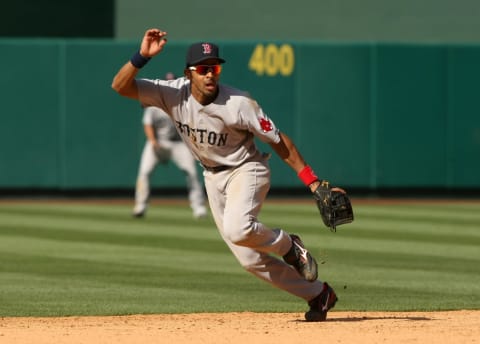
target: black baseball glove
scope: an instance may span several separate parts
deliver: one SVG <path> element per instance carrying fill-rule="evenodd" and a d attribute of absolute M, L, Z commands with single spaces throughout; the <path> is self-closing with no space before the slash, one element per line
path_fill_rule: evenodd
<path fill-rule="evenodd" d="M 336 226 L 344 224 L 351 223 L 354 218 L 353 211 L 350 200 L 346 193 L 332 189 L 327 181 L 321 181 L 321 183 L 313 193 L 313 196 L 315 200 L 324 224 L 332 231 L 336 231 Z"/>

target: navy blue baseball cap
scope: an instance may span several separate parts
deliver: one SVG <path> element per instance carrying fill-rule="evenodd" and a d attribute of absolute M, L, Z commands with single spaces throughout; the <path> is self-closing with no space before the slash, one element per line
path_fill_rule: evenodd
<path fill-rule="evenodd" d="M 186 67 L 197 65 L 204 61 L 208 59 L 216 59 L 221 64 L 227 62 L 219 56 L 219 50 L 218 46 L 212 43 L 204 42 L 198 42 L 200 43 L 195 43 L 190 46 L 187 52 L 186 59 Z"/>

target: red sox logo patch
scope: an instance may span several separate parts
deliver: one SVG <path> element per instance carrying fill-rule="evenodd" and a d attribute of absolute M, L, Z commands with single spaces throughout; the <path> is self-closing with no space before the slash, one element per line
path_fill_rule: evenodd
<path fill-rule="evenodd" d="M 203 50 L 203 54 L 209 55 L 210 53 L 211 55 L 212 49 L 212 48 L 210 44 L 208 43 L 204 43 L 202 44 Z"/>
<path fill-rule="evenodd" d="M 271 131 L 273 128 L 271 121 L 267 118 L 261 118 L 259 119 L 260 123 L 262 129 L 264 133 Z"/>

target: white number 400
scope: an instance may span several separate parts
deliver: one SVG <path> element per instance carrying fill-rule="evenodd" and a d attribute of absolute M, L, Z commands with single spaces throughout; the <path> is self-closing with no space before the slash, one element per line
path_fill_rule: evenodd
<path fill-rule="evenodd" d="M 257 75 L 261 75 L 265 74 L 268 76 L 274 76 L 279 73 L 283 76 L 288 76 L 292 74 L 295 62 L 294 51 L 291 45 L 284 44 L 279 47 L 273 44 L 269 44 L 265 46 L 262 44 L 257 44 L 250 58 L 248 66 L 250 70 L 255 71 Z"/>

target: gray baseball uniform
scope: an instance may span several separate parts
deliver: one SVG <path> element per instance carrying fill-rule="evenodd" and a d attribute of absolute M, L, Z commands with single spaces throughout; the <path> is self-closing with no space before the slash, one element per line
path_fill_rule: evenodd
<path fill-rule="evenodd" d="M 137 180 L 135 194 L 135 204 L 133 212 L 134 216 L 142 216 L 146 211 L 150 194 L 150 177 L 156 166 L 160 163 L 164 163 L 170 160 L 174 162 L 179 169 L 185 172 L 187 180 L 187 186 L 189 190 L 189 199 L 193 214 L 197 218 L 206 216 L 207 212 L 205 205 L 205 198 L 203 188 L 199 180 L 195 160 L 185 144 L 177 132 L 171 119 L 162 109 L 151 106 L 144 109 L 143 118 L 143 122 L 144 126 L 151 126 L 155 133 L 156 142 L 154 146 L 150 140 L 146 141 L 141 158 Z"/>
<path fill-rule="evenodd" d="M 201 105 L 191 94 L 190 81 L 184 77 L 174 80 L 157 80 L 137 79 L 138 96 L 141 104 L 158 106 L 167 112 L 173 120 L 178 131 L 194 155 L 204 167 L 205 184 L 212 214 L 222 237 L 242 266 L 248 271 L 277 287 L 309 301 L 318 295 L 322 291 L 323 283 L 318 280 L 311 282 L 304 279 L 293 267 L 271 254 L 281 256 L 285 255 L 292 245 L 289 234 L 280 229 L 271 229 L 256 219 L 270 187 L 270 170 L 267 156 L 259 151 L 254 141 L 255 136 L 267 143 L 278 143 L 280 139 L 279 132 L 274 124 L 264 113 L 257 103 L 245 92 L 220 84 L 218 95 L 213 102 L 205 106 Z"/>

